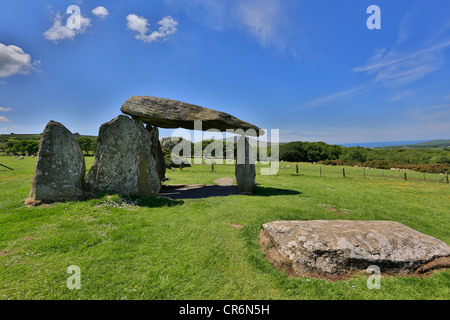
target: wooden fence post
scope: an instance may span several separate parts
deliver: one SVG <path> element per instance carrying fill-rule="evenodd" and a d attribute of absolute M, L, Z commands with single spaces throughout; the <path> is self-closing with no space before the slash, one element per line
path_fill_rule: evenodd
<path fill-rule="evenodd" d="M 214 162 L 212 162 L 211 165 L 211 170 L 214 171 Z"/>
<path fill-rule="evenodd" d="M 406 182 L 407 179 L 407 175 L 405 171 L 404 173 L 404 179 Z"/>
<path fill-rule="evenodd" d="M 300 173 L 299 172 L 298 164 L 296 164 L 296 174 Z"/>
<path fill-rule="evenodd" d="M 182 171 L 183 166 L 183 162 L 181 162 L 180 165 L 180 171 Z"/>
<path fill-rule="evenodd" d="M 320 175 L 321 178 L 322 176 L 322 172 L 321 167 L 319 167 Z"/>
<path fill-rule="evenodd" d="M 345 168 L 343 168 L 343 176 L 345 179 Z"/>

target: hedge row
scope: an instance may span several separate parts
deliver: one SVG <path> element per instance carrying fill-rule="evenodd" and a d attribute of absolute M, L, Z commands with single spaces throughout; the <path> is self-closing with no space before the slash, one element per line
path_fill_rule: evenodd
<path fill-rule="evenodd" d="M 434 163 L 422 164 L 400 164 L 390 161 L 377 160 L 362 162 L 354 162 L 338 159 L 336 160 L 331 160 L 319 161 L 318 163 L 326 165 L 349 165 L 353 166 L 357 165 L 362 167 L 366 167 L 380 169 L 392 169 L 390 168 L 407 169 L 413 171 L 427 173 L 444 173 L 450 171 L 450 165 L 446 164 L 438 164 Z"/>

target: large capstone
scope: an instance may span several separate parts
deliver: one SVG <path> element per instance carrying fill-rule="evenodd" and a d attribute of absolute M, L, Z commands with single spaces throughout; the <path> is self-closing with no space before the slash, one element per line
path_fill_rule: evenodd
<path fill-rule="evenodd" d="M 258 136 L 265 133 L 256 126 L 241 120 L 227 113 L 222 112 L 187 103 L 175 100 L 150 96 L 133 96 L 126 101 L 121 108 L 122 113 L 141 119 L 144 123 L 163 128 L 183 128 L 191 130 L 195 129 L 194 123 L 201 120 L 202 130 L 216 129 L 220 131 L 243 129 L 246 135 Z"/>
<path fill-rule="evenodd" d="M 60 123 L 54 121 L 50 121 L 45 128 L 41 136 L 37 160 L 32 182 L 29 198 L 35 201 L 49 202 L 77 200 L 83 198 L 84 194 L 84 179 L 86 171 L 84 157 L 81 149 L 74 135 Z"/>
<path fill-rule="evenodd" d="M 150 133 L 144 127 L 142 122 L 137 119 L 131 119 L 125 115 L 121 115 L 108 122 L 101 125 L 99 130 L 97 150 L 95 156 L 94 162 L 86 178 L 87 186 L 89 190 L 94 192 L 101 191 L 111 191 L 123 194 L 158 195 L 161 185 L 156 168 L 156 162 L 151 152 L 152 148 L 152 138 Z"/>
<path fill-rule="evenodd" d="M 447 259 L 450 255 L 450 247 L 444 242 L 428 235 L 421 233 L 398 222 L 387 221 L 314 220 L 316 221 L 275 221 L 264 224 L 261 233 L 261 242 L 269 260 L 278 265 L 290 266 L 292 275 L 309 275 L 333 278 L 354 273 L 365 270 L 370 266 L 376 265 L 382 273 L 395 274 L 409 274 L 413 273 L 426 264 L 430 264 L 439 259 Z"/>
<path fill-rule="evenodd" d="M 238 188 L 242 192 L 251 193 L 254 191 L 256 171 L 255 166 L 255 162 L 251 146 L 248 138 L 242 135 L 238 140 L 237 147 L 237 153 L 235 169 L 235 174 Z"/>

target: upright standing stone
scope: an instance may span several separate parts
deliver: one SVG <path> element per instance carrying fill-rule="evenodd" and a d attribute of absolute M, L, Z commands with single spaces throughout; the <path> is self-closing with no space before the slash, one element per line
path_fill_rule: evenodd
<path fill-rule="evenodd" d="M 81 149 L 76 139 L 72 133 L 60 123 L 50 120 L 41 136 L 40 143 L 35 171 L 33 176 L 32 185 L 29 196 L 31 200 L 46 202 L 65 201 L 76 200 L 82 198 L 84 194 L 84 179 L 86 171 L 84 157 Z"/>
<path fill-rule="evenodd" d="M 106 123 L 102 124 L 99 130 L 98 144 L 94 162 L 86 178 L 87 187 L 91 191 L 112 191 L 125 194 L 158 195 L 160 188 L 160 181 L 157 174 L 155 160 L 151 152 L 152 146 L 151 134 L 145 129 L 142 122 L 137 119 L 131 119 L 123 114 Z"/>
<path fill-rule="evenodd" d="M 235 172 L 237 184 L 238 188 L 243 192 L 253 192 L 255 184 L 255 176 L 256 174 L 254 157 L 249 142 L 248 138 L 242 135 L 238 140 L 237 149 L 237 158 L 235 168 Z"/>
<path fill-rule="evenodd" d="M 162 150 L 161 144 L 159 140 L 159 129 L 156 127 L 152 127 L 151 125 L 147 125 L 146 128 L 150 133 L 152 142 L 151 151 L 154 157 L 156 164 L 156 170 L 158 174 L 160 181 L 164 181 L 165 179 L 165 175 L 166 169 L 164 156 Z"/>

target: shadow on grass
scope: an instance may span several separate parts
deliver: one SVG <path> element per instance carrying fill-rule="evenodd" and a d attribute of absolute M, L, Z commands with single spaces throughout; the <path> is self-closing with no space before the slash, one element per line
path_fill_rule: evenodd
<path fill-rule="evenodd" d="M 160 196 L 172 199 L 197 199 L 213 197 L 221 197 L 240 194 L 240 190 L 235 186 L 203 185 L 181 185 L 177 186 L 172 185 L 168 185 L 161 189 Z"/>
<path fill-rule="evenodd" d="M 273 196 L 294 195 L 299 195 L 303 193 L 295 190 L 293 190 L 276 188 L 268 187 L 256 186 L 254 191 L 254 195 L 259 196 Z"/>
<path fill-rule="evenodd" d="M 233 195 L 241 195 L 252 196 L 252 194 L 247 194 L 243 193 L 234 185 L 227 186 L 211 185 L 171 185 L 165 186 L 161 190 L 160 196 L 166 197 L 172 199 L 197 199 L 213 197 L 221 197 Z M 255 186 L 253 195 L 258 196 L 272 196 L 295 195 L 301 194 L 301 192 L 291 190 L 267 187 Z"/>
<path fill-rule="evenodd" d="M 96 202 L 98 201 L 103 203 L 106 202 L 115 203 L 119 205 L 122 204 L 136 205 L 136 206 L 153 208 L 162 207 L 171 207 L 180 205 L 184 204 L 184 201 L 171 199 L 164 197 L 158 196 L 158 197 L 138 195 L 125 195 L 112 192 L 108 191 L 103 191 L 96 194 L 94 198 L 90 199 Z"/>

